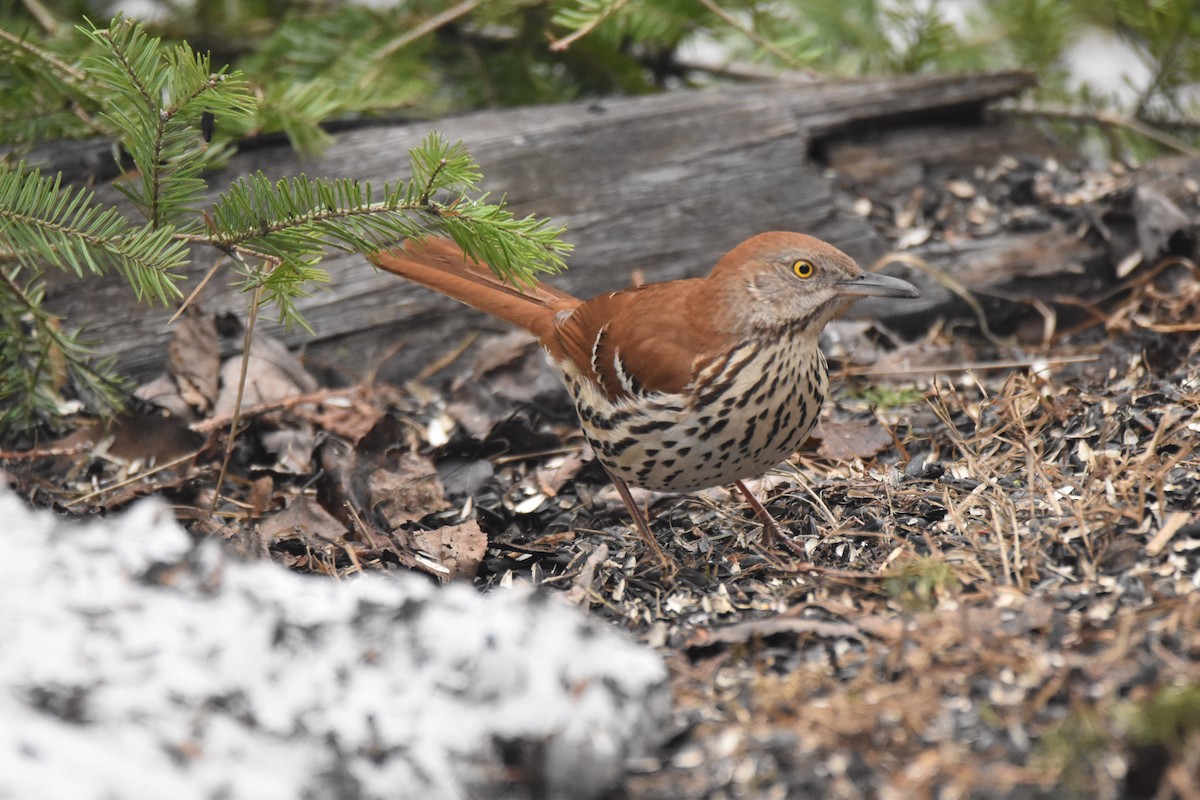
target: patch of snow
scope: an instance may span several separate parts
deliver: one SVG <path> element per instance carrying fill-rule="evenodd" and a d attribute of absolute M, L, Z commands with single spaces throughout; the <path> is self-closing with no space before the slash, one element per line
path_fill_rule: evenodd
<path fill-rule="evenodd" d="M 553 598 L 532 592 L 500 591 L 484 597 L 465 584 L 440 587 L 411 574 L 375 574 L 343 582 L 298 575 L 270 562 L 244 563 L 231 559 L 212 541 L 195 546 L 160 501 L 144 500 L 123 516 L 81 523 L 31 509 L 5 489 L 0 489 L 0 517 L 6 521 L 0 579 L 0 798 L 300 798 L 521 798 L 544 787 L 550 797 L 594 798 L 621 778 L 624 760 L 649 753 L 661 735 L 671 703 L 665 668 L 659 656 Z"/>

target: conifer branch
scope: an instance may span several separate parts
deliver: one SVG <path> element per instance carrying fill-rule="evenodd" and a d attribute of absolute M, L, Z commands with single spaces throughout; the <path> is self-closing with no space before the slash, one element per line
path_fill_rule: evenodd
<path fill-rule="evenodd" d="M 85 73 L 68 64 L 48 51 L 36 46 L 27 39 L 19 37 L 0 27 L 0 40 L 6 42 L 14 48 L 27 53 L 43 63 L 63 78 L 78 83 L 86 83 L 87 77 Z"/>
<path fill-rule="evenodd" d="M 1029 118 L 1054 119 L 1075 123 L 1095 125 L 1105 128 L 1123 129 L 1149 140 L 1165 148 L 1193 158 L 1200 157 L 1200 149 L 1179 138 L 1130 116 L 1103 110 L 1074 108 L 1050 104 L 1025 104 L 1003 108 L 1004 113 Z"/>
<path fill-rule="evenodd" d="M 283 322 L 308 328 L 296 305 L 315 284 L 329 279 L 319 265 L 329 249 L 371 251 L 438 230 L 456 239 L 465 251 L 490 262 L 511 281 L 530 281 L 534 271 L 560 269 L 567 247 L 557 238 L 561 230 L 533 217 L 517 218 L 479 192 L 480 170 L 461 144 L 449 144 L 435 133 L 410 152 L 410 178 L 375 190 L 369 184 L 347 179 L 311 179 L 303 176 L 272 182 L 260 173 L 237 180 L 202 216 L 196 208 L 208 187 L 201 173 L 219 147 L 208 148 L 194 124 L 202 112 L 218 113 L 235 127 L 256 112 L 254 101 L 240 75 L 211 71 L 208 56 L 198 56 L 185 45 L 167 49 L 140 26 L 117 19 L 107 28 L 81 31 L 98 49 L 84 58 L 88 84 L 118 140 L 136 166 L 139 179 L 118 186 L 147 218 L 140 224 L 125 218 L 116 207 L 100 203 L 88 188 L 62 186 L 61 177 L 46 177 L 22 164 L 0 171 L 0 260 L 10 263 L 0 284 L 0 324 L 7 332 L 0 347 L 0 391 L 20 412 L 0 416 L 0 431 L 52 419 L 61 407 L 57 388 L 64 370 L 71 375 L 77 391 L 100 407 L 116 408 L 120 400 L 105 368 L 90 368 L 88 351 L 41 310 L 41 294 L 20 290 L 22 271 L 29 271 L 28 286 L 38 286 L 43 266 L 101 274 L 114 269 L 124 275 L 139 298 L 173 299 L 181 296 L 177 283 L 194 247 L 214 247 L 231 257 L 224 269 L 234 284 L 250 294 L 253 319 L 264 305 L 274 306 Z M 23 334 L 22 319 L 34 319 L 32 330 Z"/>
<path fill-rule="evenodd" d="M 464 0 L 454 6 L 431 17 L 422 23 L 415 26 L 386 44 L 377 51 L 376 55 L 379 60 L 384 59 L 411 43 L 456 20 L 468 14 L 477 8 L 483 0 Z"/>
<path fill-rule="evenodd" d="M 0 219 L 6 223 L 0 230 L 0 239 L 6 252 L 28 266 L 43 262 L 81 274 L 84 267 L 99 275 L 112 266 L 128 278 L 140 298 L 149 296 L 164 302 L 179 293 L 175 287 L 176 271 L 188 262 L 185 245 L 173 240 L 174 228 L 135 227 L 114 208 L 99 205 L 90 190 L 80 187 L 74 190 L 62 187 L 60 177 L 49 179 L 20 165 L 14 170 L 0 170 Z"/>
<path fill-rule="evenodd" d="M 77 393 L 94 406 L 116 410 L 122 407 L 126 384 L 112 372 L 111 359 L 92 365 L 92 351 L 75 336 L 62 331 L 60 320 L 43 309 L 41 287 L 35 280 L 26 289 L 17 284 L 16 273 L 0 269 L 0 323 L 8 334 L 0 338 L 0 401 L 0 431 L 23 430 L 45 422 L 54 423 L 63 413 L 64 402 L 59 387 L 69 375 Z"/>
<path fill-rule="evenodd" d="M 713 0 L 700 0 L 702 5 L 732 28 L 739 31 L 749 39 L 777 58 L 782 63 L 793 69 L 802 70 L 807 66 L 770 40 L 762 36 L 751 26 L 746 24 Z"/>
<path fill-rule="evenodd" d="M 586 36 L 606 20 L 619 12 L 631 0 L 580 0 L 578 10 L 568 10 L 561 12 L 557 20 L 561 24 L 574 28 L 571 34 L 551 42 L 550 47 L 553 52 L 561 52 L 566 50 L 577 41 Z"/>

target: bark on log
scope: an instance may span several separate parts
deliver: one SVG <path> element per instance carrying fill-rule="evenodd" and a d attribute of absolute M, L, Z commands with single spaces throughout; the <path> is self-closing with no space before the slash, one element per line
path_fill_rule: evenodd
<path fill-rule="evenodd" d="M 874 230 L 835 189 L 836 174 L 828 166 L 838 160 L 853 174 L 855 143 L 883 132 L 912 131 L 918 144 L 923 131 L 940 130 L 942 140 L 961 141 L 963 136 L 1011 146 L 1015 137 L 1028 146 L 1030 137 L 984 122 L 988 102 L 1018 93 L 1034 82 L 1025 72 L 984 75 L 901 77 L 847 82 L 728 87 L 640 98 L 596 100 L 552 107 L 480 112 L 430 123 L 389 124 L 341 133 L 319 161 L 303 162 L 285 144 L 244 150 L 209 183 L 218 188 L 246 172 L 261 170 L 272 178 L 304 173 L 381 182 L 406 177 L 407 153 L 432 127 L 466 143 L 487 177 L 487 188 L 507 194 L 514 212 L 544 215 L 568 226 L 567 239 L 577 246 L 570 272 L 552 280 L 562 288 L 584 297 L 628 285 L 635 269 L 649 282 L 702 273 L 725 251 L 751 234 L 770 229 L 799 230 L 829 240 L 868 264 L 888 249 Z M 370 268 L 361 256 L 335 256 L 326 262 L 332 282 L 299 305 L 318 335 L 281 333 L 289 344 L 305 346 L 311 359 L 338 365 L 353 377 L 388 357 L 382 377 L 410 376 L 446 350 L 468 329 L 501 329 L 502 325 Z M 87 329 L 104 354 L 116 354 L 123 369 L 141 378 L 158 372 L 165 360 L 168 310 L 140 308 L 117 277 L 82 282 L 55 274 L 47 287 L 52 309 Z M 216 280 L 200 296 L 205 310 L 243 312 L 246 298 Z M 56 153 L 48 167 L 91 170 L 98 161 L 81 148 Z M 194 281 L 204 273 L 215 254 L 198 252 Z M 946 297 L 920 308 L 924 319 Z M 867 310 L 888 319 L 887 306 Z M 922 156 L 937 158 L 925 145 Z M 388 359 L 400 342 L 403 352 Z"/>

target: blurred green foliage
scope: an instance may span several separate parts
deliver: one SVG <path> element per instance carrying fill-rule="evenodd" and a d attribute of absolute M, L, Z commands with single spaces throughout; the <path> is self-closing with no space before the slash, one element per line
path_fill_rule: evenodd
<path fill-rule="evenodd" d="M 179 3 L 162 0 L 147 28 L 168 41 L 183 41 L 247 76 L 259 100 L 258 110 L 235 135 L 283 131 L 303 150 L 317 150 L 327 138 L 321 123 L 382 115 L 432 117 L 475 108 L 561 102 L 582 97 L 645 93 L 746 75 L 746 65 L 766 73 L 802 69 L 828 76 L 1020 68 L 1036 71 L 1042 84 L 1034 99 L 1119 111 L 1113 89 L 1069 82 L 1069 49 L 1081 36 L 1099 34 L 1121 41 L 1141 64 L 1139 83 L 1124 90 L 1130 115 L 1196 143 L 1197 105 L 1189 88 L 1200 82 L 1200 12 L 1193 0 L 997 0 L 976 5 L 932 0 L 428 0 L 358 3 L 311 0 L 250 0 Z M 72 104 L 87 110 L 87 99 L 73 95 L 42 62 L 7 41 L 0 48 L 0 138 L 7 143 L 91 132 Z M 85 13 L 105 21 L 116 5 L 78 2 L 10 2 L 0 6 L 0 28 L 50 56 L 72 63 L 86 56 L 89 44 L 74 27 Z"/>

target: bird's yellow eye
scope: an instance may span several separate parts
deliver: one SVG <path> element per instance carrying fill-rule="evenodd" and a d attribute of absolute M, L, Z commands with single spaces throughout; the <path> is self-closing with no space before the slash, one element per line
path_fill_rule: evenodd
<path fill-rule="evenodd" d="M 794 262 L 792 266 L 792 270 L 797 277 L 804 279 L 810 278 L 814 274 L 815 268 L 812 262 L 804 259 L 801 259 Z"/>

